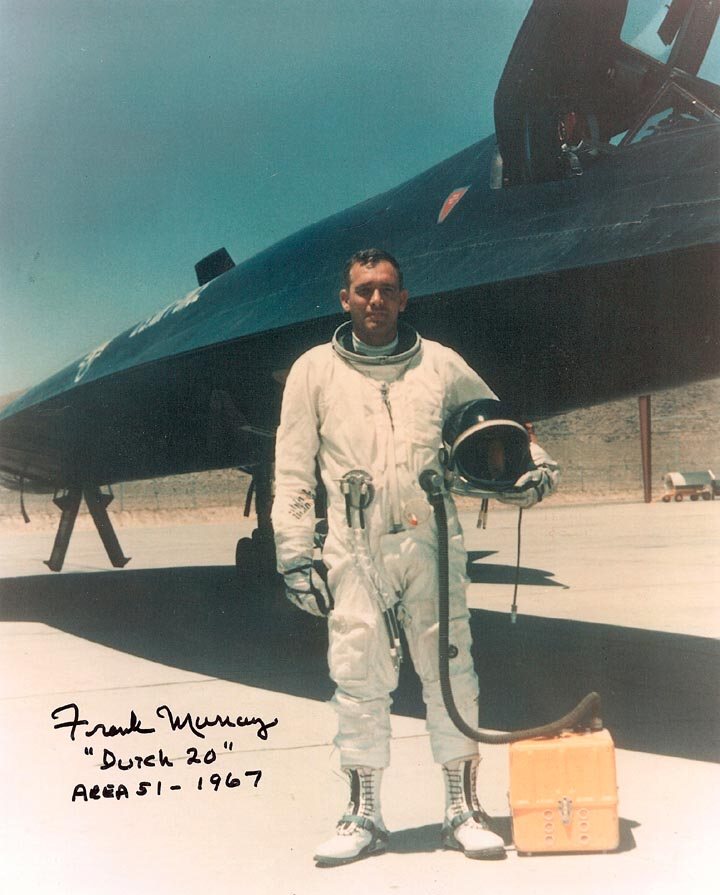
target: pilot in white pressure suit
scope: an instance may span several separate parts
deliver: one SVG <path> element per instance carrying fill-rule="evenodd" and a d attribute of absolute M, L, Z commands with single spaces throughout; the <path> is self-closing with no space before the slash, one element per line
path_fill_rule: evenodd
<path fill-rule="evenodd" d="M 336 744 L 350 783 L 350 802 L 331 839 L 319 847 L 314 858 L 321 865 L 338 865 L 384 850 L 388 836 L 380 807 L 380 778 L 390 759 L 390 695 L 399 680 L 391 627 L 396 615 L 403 627 L 415 667 L 421 679 L 433 756 L 442 767 L 447 785 L 443 843 L 476 858 L 504 858 L 503 840 L 489 829 L 476 795 L 477 743 L 456 730 L 444 707 L 439 683 L 436 528 L 429 503 L 417 480 L 422 470 L 438 468 L 443 422 L 454 409 L 473 399 L 495 397 L 486 384 L 454 351 L 424 338 L 397 320 L 408 300 L 398 263 L 387 253 L 372 249 L 356 253 L 346 266 L 341 303 L 352 319 L 338 329 L 331 343 L 312 348 L 294 363 L 286 383 L 276 450 L 276 490 L 272 516 L 279 569 L 285 580 L 288 597 L 299 607 L 314 614 L 329 615 L 329 671 L 337 687 L 333 701 L 340 721 Z M 450 672 L 456 704 L 469 723 L 477 723 L 478 682 L 473 665 L 466 593 L 466 555 L 455 507 L 448 498 L 450 573 Z M 328 587 L 312 569 L 316 462 L 327 490 L 329 531 L 323 552 Z M 540 468 L 529 473 L 536 485 L 521 498 L 525 507 L 554 487 L 556 473 L 547 455 L 534 444 L 533 458 Z M 346 474 L 361 471 L 363 497 L 353 493 Z"/>

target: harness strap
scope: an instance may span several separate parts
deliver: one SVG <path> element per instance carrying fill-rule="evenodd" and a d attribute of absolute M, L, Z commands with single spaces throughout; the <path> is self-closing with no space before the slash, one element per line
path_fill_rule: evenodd
<path fill-rule="evenodd" d="M 342 816 L 338 824 L 349 823 L 353 823 L 362 828 L 367 830 L 375 837 L 383 841 L 388 841 L 389 835 L 387 832 L 379 828 L 371 819 L 359 815 L 347 814 Z"/>

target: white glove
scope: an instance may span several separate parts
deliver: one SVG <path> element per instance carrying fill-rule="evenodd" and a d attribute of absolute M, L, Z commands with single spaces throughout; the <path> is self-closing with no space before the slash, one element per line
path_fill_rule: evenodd
<path fill-rule="evenodd" d="M 556 472 L 549 467 L 543 465 L 524 474 L 517 480 L 514 487 L 518 491 L 508 492 L 500 492 L 495 495 L 499 501 L 526 509 L 533 506 L 555 490 L 556 484 Z"/>
<path fill-rule="evenodd" d="M 325 582 L 310 563 L 293 568 L 283 573 L 287 598 L 298 608 L 315 616 L 324 617 L 328 615 L 334 604 L 332 596 Z"/>
<path fill-rule="evenodd" d="M 531 441 L 530 446 L 531 457 L 536 468 L 531 470 L 520 477 L 515 484 L 515 489 L 522 489 L 511 493 L 497 494 L 499 501 L 525 509 L 531 507 L 556 491 L 559 478 L 559 466 L 536 441 Z"/>

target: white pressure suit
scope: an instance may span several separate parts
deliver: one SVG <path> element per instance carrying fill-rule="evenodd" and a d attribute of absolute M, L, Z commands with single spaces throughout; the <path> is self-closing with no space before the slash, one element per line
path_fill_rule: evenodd
<path fill-rule="evenodd" d="M 276 490 L 272 515 L 280 573 L 308 565 L 312 560 L 315 520 L 316 461 L 327 491 L 329 531 L 323 553 L 334 606 L 329 615 L 329 670 L 337 688 L 333 701 L 339 717 L 338 745 L 342 767 L 386 768 L 389 762 L 391 692 L 397 687 L 397 671 L 391 659 L 387 632 L 367 578 L 358 570 L 340 480 L 351 470 L 364 470 L 371 474 L 376 494 L 364 514 L 369 551 L 380 574 L 400 600 L 398 615 L 406 635 L 415 668 L 421 678 L 433 755 L 438 764 L 476 753 L 478 745 L 457 730 L 445 711 L 440 688 L 438 662 L 437 539 L 435 521 L 417 478 L 425 468 L 440 470 L 438 457 L 444 420 L 452 411 L 471 399 L 496 397 L 487 385 L 454 351 L 421 337 L 401 323 L 396 354 L 372 358 L 353 352 L 350 322 L 339 327 L 331 343 L 309 350 L 294 363 L 286 383 L 276 450 Z M 448 499 L 450 598 L 450 672 L 455 700 L 461 714 L 472 726 L 478 723 L 478 684 L 471 655 L 471 639 L 466 598 L 466 554 L 454 504 Z"/>

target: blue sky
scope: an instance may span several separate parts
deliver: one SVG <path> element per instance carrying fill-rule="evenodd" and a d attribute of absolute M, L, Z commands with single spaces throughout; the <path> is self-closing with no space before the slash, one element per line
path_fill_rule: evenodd
<path fill-rule="evenodd" d="M 0 394 L 32 385 L 195 286 L 193 263 L 223 244 L 238 262 L 299 228 L 405 180 L 492 131 L 492 102 L 496 84 L 529 0 L 167 0 L 0 0 Z"/>

